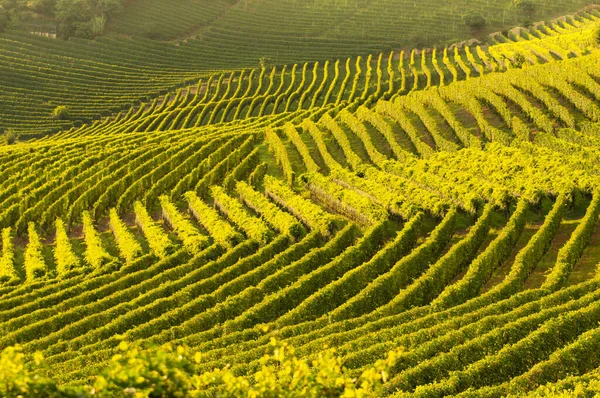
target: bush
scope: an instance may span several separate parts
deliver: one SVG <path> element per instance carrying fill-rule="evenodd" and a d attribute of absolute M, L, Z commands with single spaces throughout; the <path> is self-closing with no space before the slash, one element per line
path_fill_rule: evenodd
<path fill-rule="evenodd" d="M 534 13 L 536 9 L 536 4 L 531 0 L 514 0 L 514 3 L 515 7 L 525 12 L 530 15 Z"/>
<path fill-rule="evenodd" d="M 473 29 L 479 29 L 485 26 L 486 25 L 486 21 L 485 19 L 481 13 L 473 10 L 471 10 L 466 13 L 463 17 L 465 24 Z"/>
<path fill-rule="evenodd" d="M 268 57 L 261 57 L 259 60 L 259 66 L 263 69 L 267 69 L 272 67 L 273 63 L 272 59 Z"/>
<path fill-rule="evenodd" d="M 94 27 L 93 26 L 92 21 L 87 21 L 85 22 L 77 22 L 73 24 L 73 32 L 72 36 L 74 37 L 86 39 L 93 39 L 95 35 L 93 31 Z"/>
<path fill-rule="evenodd" d="M 10 145 L 14 144 L 16 142 L 17 138 L 16 134 L 13 129 L 9 129 L 4 132 L 4 140 L 5 144 Z"/>
<path fill-rule="evenodd" d="M 261 360 L 261 369 L 255 374 L 253 378 L 237 377 L 228 369 L 210 372 L 194 377 L 196 386 L 201 392 L 192 396 L 201 397 L 215 396 L 224 397 L 296 397 L 300 396 L 315 397 L 355 397 L 382 396 L 383 390 L 383 383 L 387 381 L 388 371 L 397 356 L 397 352 L 390 352 L 387 359 L 378 361 L 373 368 L 367 369 L 357 378 L 350 377 L 342 366 L 342 359 L 336 356 L 334 350 L 322 350 L 310 364 L 303 360 L 297 358 L 293 348 L 286 344 L 272 339 L 273 355 L 266 355 Z M 202 393 L 208 388 L 215 389 L 214 394 Z"/>
<path fill-rule="evenodd" d="M 52 113 L 53 118 L 57 120 L 68 120 L 70 117 L 70 111 L 69 107 L 61 105 L 60 105 L 55 108 L 54 109 Z"/>
<path fill-rule="evenodd" d="M 161 397 L 184 397 L 189 396 L 189 392 L 192 388 L 193 362 L 182 346 L 174 350 L 171 346 L 166 346 L 153 352 L 142 352 L 136 347 L 131 347 L 125 342 L 121 342 L 119 348 L 122 352 L 114 357 L 109 365 L 96 380 L 94 387 L 97 396 L 102 397 L 137 396 Z"/>
<path fill-rule="evenodd" d="M 41 378 L 29 372 L 24 361 L 24 356 L 20 347 L 9 347 L 3 350 L 0 355 L 0 396 L 5 397 L 20 397 L 24 398 L 45 397 L 65 397 L 69 395 L 65 394 L 60 394 L 56 383 L 52 381 Z M 39 367 L 43 358 L 37 353 L 34 357 L 34 364 Z"/>
<path fill-rule="evenodd" d="M 227 368 L 199 374 L 194 373 L 195 365 L 202 361 L 202 355 L 198 353 L 193 356 L 183 347 L 174 348 L 168 345 L 160 348 L 143 351 L 137 346 L 122 342 L 119 346 L 120 353 L 114 356 L 106 369 L 97 377 L 93 386 L 75 387 L 58 386 L 55 381 L 41 378 L 34 374 L 35 369 L 44 366 L 41 354 L 34 354 L 33 372 L 28 370 L 20 347 L 9 347 L 0 353 L 0 397 L 40 398 L 97 397 L 219 397 L 230 398 L 246 396 L 259 397 L 296 397 L 300 396 L 325 397 L 356 397 L 381 396 L 389 369 L 396 359 L 398 352 L 390 352 L 387 359 L 379 361 L 371 368 L 366 369 L 358 378 L 350 377 L 342 366 L 342 359 L 336 356 L 334 350 L 324 350 L 310 363 L 296 357 L 292 346 L 271 339 L 273 354 L 262 357 L 260 370 L 252 376 L 236 376 Z"/>
<path fill-rule="evenodd" d="M 515 59 L 511 61 L 512 66 L 515 68 L 522 68 L 527 62 L 527 61 L 524 55 L 520 53 L 516 53 L 514 58 Z"/>

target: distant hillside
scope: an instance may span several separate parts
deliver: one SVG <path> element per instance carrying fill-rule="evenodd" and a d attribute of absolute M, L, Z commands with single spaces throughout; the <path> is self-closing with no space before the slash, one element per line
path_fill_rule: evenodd
<path fill-rule="evenodd" d="M 248 115 L 261 115 L 267 112 L 277 113 L 296 107 L 302 90 L 327 93 L 326 86 L 336 79 L 330 93 L 343 91 L 330 98 L 349 100 L 353 81 L 346 81 L 347 87 L 341 87 L 344 77 L 356 74 L 365 80 L 369 68 L 382 73 L 383 83 L 387 85 L 390 67 L 397 71 L 394 79 L 400 79 L 401 71 L 407 76 L 405 84 L 409 88 L 414 84 L 410 77 L 416 73 L 421 75 L 420 84 L 425 84 L 419 47 L 413 52 L 418 56 L 413 66 L 409 65 L 411 50 L 404 51 L 405 62 L 398 66 L 400 51 L 383 38 L 378 42 L 340 40 L 317 38 L 297 42 L 290 36 L 288 45 L 283 41 L 242 46 L 224 36 L 215 36 L 190 40 L 184 43 L 169 43 L 140 38 L 100 37 L 92 41 L 73 38 L 67 41 L 46 38 L 24 33 L 6 33 L 0 35 L 0 69 L 7 72 L 0 74 L 0 130 L 11 128 L 20 134 L 33 135 L 67 128 L 115 113 L 179 87 L 198 84 L 198 79 L 215 74 L 212 81 L 202 83 L 215 88 L 215 101 L 222 94 L 234 95 L 234 89 L 228 86 L 235 84 L 242 69 L 252 69 L 241 80 L 247 79 L 242 85 L 249 100 L 240 104 L 240 109 L 218 107 L 214 115 L 204 111 L 205 119 L 194 122 L 200 124 L 210 121 L 228 121 Z M 597 22 L 598 10 L 591 10 L 545 24 L 538 24 L 531 30 L 517 29 L 483 38 L 482 46 L 540 38 L 561 33 L 577 33 Z M 473 45 L 472 52 L 449 53 L 450 57 L 458 57 L 447 66 L 443 64 L 444 47 L 439 47 L 435 57 L 428 56 L 426 62 L 431 70 L 437 69 L 435 63 L 442 65 L 448 77 L 453 64 L 459 74 L 465 75 L 460 62 L 472 63 L 472 74 L 480 75 L 481 55 Z M 528 52 L 523 60 L 534 63 L 571 57 L 572 48 L 561 49 L 559 43 L 547 51 Z M 263 108 L 252 97 L 254 90 L 270 100 Z M 53 117 L 52 112 L 61 105 L 71 108 L 67 115 Z M 388 63 L 390 48 L 394 48 L 393 65 Z M 360 47 L 364 49 L 361 59 L 354 56 Z M 366 83 L 361 79 L 356 89 L 361 90 Z M 369 84 L 378 85 L 375 73 Z M 308 107 L 313 101 L 304 98 Z M 190 105 L 184 102 L 181 106 L 185 109 Z M 232 78 L 226 76 L 236 70 Z M 287 63 L 287 70 L 280 68 Z M 320 64 L 313 68 L 314 61 Z"/>
<path fill-rule="evenodd" d="M 228 52 L 243 47 L 259 48 L 266 56 L 277 57 L 279 52 L 288 48 L 297 48 L 301 51 L 306 51 L 304 43 L 319 46 L 337 44 L 352 45 L 356 54 L 366 52 L 375 48 L 382 49 L 392 46 L 430 46 L 436 43 L 459 40 L 472 37 L 474 32 L 463 19 L 468 12 L 479 14 L 485 19 L 485 26 L 476 33 L 484 34 L 537 20 L 554 18 L 598 1 L 582 0 L 527 0 L 527 6 L 519 7 L 516 0 L 457 0 L 441 2 L 437 0 L 303 0 L 174 0 L 166 2 L 161 0 L 133 0 L 125 2 L 124 10 L 108 22 L 107 31 L 115 33 L 159 39 L 176 40 L 200 35 L 207 47 L 216 46 Z"/>

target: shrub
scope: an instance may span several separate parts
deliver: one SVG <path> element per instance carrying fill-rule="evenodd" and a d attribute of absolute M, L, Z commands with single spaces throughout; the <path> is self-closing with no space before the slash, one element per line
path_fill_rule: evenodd
<path fill-rule="evenodd" d="M 272 67 L 273 63 L 272 59 L 268 57 L 261 57 L 259 60 L 259 66 L 263 69 L 267 69 Z"/>
<path fill-rule="evenodd" d="M 110 364 L 96 380 L 94 385 L 95 395 L 101 397 L 130 396 L 169 397 L 184 397 L 189 396 L 189 392 L 192 388 L 193 363 L 182 346 L 174 350 L 170 345 L 155 351 L 141 351 L 136 346 L 132 347 L 124 341 L 119 346 L 121 353 L 114 356 Z"/>
<path fill-rule="evenodd" d="M 94 34 L 94 27 L 92 21 L 87 21 L 83 22 L 77 22 L 73 23 L 73 30 L 70 36 L 79 38 L 88 39 L 93 39 L 95 35 Z"/>
<path fill-rule="evenodd" d="M 5 397 L 21 397 L 25 398 L 42 397 L 64 397 L 69 396 L 66 394 L 60 394 L 56 383 L 52 381 L 43 379 L 30 373 L 24 361 L 24 356 L 20 346 L 5 348 L 0 354 L 0 396 Z M 34 354 L 34 362 L 36 366 L 41 366 L 42 357 L 38 354 Z"/>
<path fill-rule="evenodd" d="M 473 29 L 479 29 L 486 25 L 486 21 L 482 14 L 479 11 L 469 10 L 463 17 L 464 22 L 465 20 L 465 24 Z"/>
<path fill-rule="evenodd" d="M 271 339 L 272 354 L 261 358 L 261 368 L 252 376 L 237 376 L 228 368 L 215 370 L 197 375 L 193 368 L 204 359 L 200 353 L 191 356 L 185 347 L 174 348 L 169 345 L 160 348 L 143 351 L 137 346 L 122 341 L 119 346 L 120 353 L 114 356 L 105 370 L 97 377 L 93 386 L 75 387 L 58 386 L 55 381 L 41 378 L 34 371 L 45 365 L 41 353 L 34 354 L 33 371 L 26 365 L 20 347 L 9 347 L 0 352 L 0 397 L 42 398 L 95 397 L 219 397 L 227 398 L 242 397 L 356 397 L 379 396 L 383 393 L 383 384 L 387 379 L 389 370 L 397 357 L 397 352 L 389 352 L 387 359 L 378 361 L 373 367 L 367 369 L 357 378 L 351 377 L 342 365 L 342 359 L 336 355 L 334 350 L 324 350 L 310 363 L 295 356 L 294 349 L 287 344 Z"/>
<path fill-rule="evenodd" d="M 514 60 L 511 61 L 512 66 L 515 68 L 522 68 L 527 62 L 527 61 L 524 55 L 520 53 L 516 53 L 514 57 Z"/>
<path fill-rule="evenodd" d="M 536 4 L 531 0 L 514 0 L 514 3 L 515 7 L 521 10 L 530 15 L 534 13 L 536 9 Z"/>
<path fill-rule="evenodd" d="M 15 143 L 17 139 L 16 133 L 11 129 L 9 129 L 4 132 L 4 141 L 7 145 L 11 145 Z"/>
<path fill-rule="evenodd" d="M 192 396 L 201 397 L 215 396 L 224 397 L 296 397 L 300 396 L 315 397 L 356 397 L 381 396 L 383 392 L 382 386 L 387 379 L 389 369 L 397 357 L 397 353 L 390 352 L 387 359 L 378 361 L 373 368 L 366 369 L 358 378 L 353 378 L 348 375 L 346 369 L 342 367 L 342 359 L 337 357 L 334 350 L 324 350 L 310 363 L 296 357 L 294 349 L 287 344 L 272 339 L 273 355 L 265 355 L 261 360 L 261 369 L 251 378 L 243 377 L 237 377 L 228 369 L 212 371 L 194 377 L 194 383 L 200 393 Z M 202 393 L 208 388 L 213 389 L 214 394 Z M 197 360 L 202 358 L 198 356 Z"/>
<path fill-rule="evenodd" d="M 66 120 L 70 118 L 70 111 L 69 107 L 62 105 L 58 105 L 60 106 L 55 107 L 52 113 L 53 118 L 59 120 Z"/>

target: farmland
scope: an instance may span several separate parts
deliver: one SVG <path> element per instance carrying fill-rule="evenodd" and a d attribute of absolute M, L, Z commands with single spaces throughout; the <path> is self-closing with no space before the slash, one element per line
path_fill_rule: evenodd
<path fill-rule="evenodd" d="M 489 24 L 476 41 L 465 41 L 471 33 L 456 14 L 447 10 L 448 29 L 443 32 L 425 17 L 419 29 L 432 30 L 427 42 L 411 46 L 402 38 L 417 31 L 414 16 L 389 34 L 394 12 L 376 22 L 387 2 L 381 0 L 357 12 L 358 2 L 338 0 L 329 15 L 318 0 L 296 15 L 338 29 L 314 36 L 319 26 L 286 28 L 316 40 L 299 45 L 273 34 L 283 26 L 269 23 L 255 37 L 264 47 L 229 46 L 214 40 L 234 33 L 250 39 L 262 16 L 287 13 L 295 2 L 260 1 L 179 3 L 168 10 L 150 0 L 144 9 L 135 1 L 107 25 L 108 34 L 94 40 L 45 38 L 14 30 L 0 34 L 0 123 L 7 141 L 0 145 L 0 345 L 3 364 L 24 366 L 16 372 L 0 371 L 0 395 L 15 396 L 28 385 L 27 396 L 71 396 L 75 394 L 126 396 L 129 387 L 148 394 L 168 385 L 186 396 L 279 396 L 299 382 L 302 361 L 335 374 L 330 396 L 361 387 L 355 396 L 486 397 L 596 392 L 600 359 L 600 248 L 600 9 L 575 2 L 539 2 L 538 11 L 549 19 L 519 28 L 519 15 L 506 7 L 501 21 L 486 1 L 477 1 Z M 152 369 L 154 359 L 168 361 L 167 376 L 151 384 L 125 368 Z M 157 37 L 138 37 L 135 28 L 152 15 L 164 15 L 160 23 L 146 26 Z M 433 15 L 434 1 L 424 1 L 421 8 L 401 15 Z M 363 23 L 352 41 L 346 33 L 357 19 Z M 68 111 L 68 117 L 48 117 L 58 105 Z M 29 372 L 39 377 L 17 384 L 18 376 Z M 173 24 L 177 14 L 198 15 Z M 283 347 L 296 361 L 283 362 Z"/>

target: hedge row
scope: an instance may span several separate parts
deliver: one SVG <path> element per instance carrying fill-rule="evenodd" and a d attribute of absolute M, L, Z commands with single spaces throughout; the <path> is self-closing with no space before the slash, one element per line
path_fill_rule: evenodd
<path fill-rule="evenodd" d="M 161 206 L 163 218 L 167 221 L 190 254 L 196 254 L 204 248 L 208 246 L 209 241 L 207 237 L 203 235 L 201 235 L 191 222 L 182 215 L 166 195 L 162 195 L 159 199 Z"/>
<path fill-rule="evenodd" d="M 392 379 L 389 388 L 410 392 L 426 391 L 430 386 L 434 392 L 438 385 L 443 385 L 445 380 L 452 379 L 456 373 L 467 372 L 473 368 L 480 368 L 483 363 L 494 363 L 491 359 L 517 344 L 521 343 L 539 330 L 540 326 L 553 321 L 561 314 L 588 308 L 598 299 L 600 293 L 595 289 L 583 289 L 583 293 L 576 290 L 560 296 L 551 303 L 541 301 L 524 306 L 506 314 L 500 314 L 494 317 L 487 317 L 476 323 L 469 325 L 449 334 L 435 343 L 445 342 L 446 346 L 436 353 L 430 351 L 431 347 L 425 346 L 423 351 L 414 352 L 421 360 L 412 367 L 399 363 L 397 369 L 401 371 Z M 429 354 L 425 358 L 419 357 L 429 350 Z"/>
<path fill-rule="evenodd" d="M 341 320 L 361 315 L 378 309 L 392 300 L 404 288 L 410 284 L 413 279 L 417 278 L 429 269 L 430 265 L 434 264 L 454 234 L 455 226 L 459 213 L 456 209 L 452 209 L 435 229 L 424 243 L 399 260 L 386 272 L 378 276 L 371 282 L 357 295 L 351 298 L 331 313 L 332 320 Z M 388 309 L 386 313 L 394 313 L 393 309 Z"/>
<path fill-rule="evenodd" d="M 241 202 L 229 196 L 221 186 L 212 186 L 209 191 L 214 199 L 215 206 L 246 234 L 250 238 L 258 241 L 264 244 L 268 242 L 272 236 L 272 232 L 263 220 L 252 215 L 248 211 Z"/>
<path fill-rule="evenodd" d="M 422 215 L 418 215 L 408 222 L 402 230 L 398 232 L 394 238 L 381 247 L 389 238 L 393 231 L 388 221 L 373 227 L 357 245 L 331 264 L 346 262 L 340 271 L 339 278 L 330 283 L 311 295 L 304 301 L 278 321 L 278 325 L 286 325 L 295 324 L 324 315 L 344 304 L 348 299 L 356 294 L 372 280 L 382 273 L 390 269 L 396 261 L 409 253 L 414 246 L 421 231 Z"/>
<path fill-rule="evenodd" d="M 477 222 L 460 242 L 452 246 L 450 250 L 425 272 L 397 295 L 391 302 L 380 310 L 385 313 L 398 313 L 417 306 L 426 305 L 445 289 L 445 288 L 475 257 L 479 248 L 488 234 L 494 210 L 494 205 L 488 204 Z"/>
<path fill-rule="evenodd" d="M 596 190 L 584 217 L 571 236 L 569 240 L 559 251 L 555 266 L 544 282 L 542 288 L 554 290 L 563 287 L 567 280 L 572 270 L 583 253 L 584 250 L 589 244 L 596 227 L 600 213 L 600 191 Z"/>
<path fill-rule="evenodd" d="M 265 176 L 264 180 L 265 194 L 285 208 L 286 208 L 310 228 L 318 230 L 325 235 L 329 235 L 334 225 L 334 217 L 326 212 L 320 207 L 310 201 L 303 198 L 274 178 L 270 176 Z"/>
<path fill-rule="evenodd" d="M 115 208 L 110 210 L 109 217 L 109 226 L 113 234 L 117 246 L 121 255 L 127 262 L 131 262 L 143 254 L 143 250 L 139 242 L 135 238 L 133 234 L 129 231 L 126 225 L 119 216 Z"/>
<path fill-rule="evenodd" d="M 194 216 L 210 234 L 215 241 L 219 244 L 227 247 L 231 247 L 236 242 L 240 239 L 239 233 L 228 223 L 220 217 L 219 213 L 205 203 L 193 192 L 187 192 L 184 196 L 187 200 L 190 211 Z"/>
<path fill-rule="evenodd" d="M 136 223 L 143 232 L 150 247 L 150 248 L 157 257 L 161 259 L 171 254 L 175 251 L 175 246 L 163 228 L 153 220 L 146 209 L 141 202 L 136 201 L 134 205 L 135 216 Z"/>
<path fill-rule="evenodd" d="M 296 238 L 300 237 L 303 231 L 301 224 L 291 215 L 279 209 L 276 205 L 269 201 L 266 197 L 255 190 L 249 185 L 242 181 L 238 181 L 235 187 L 236 191 L 240 196 L 241 200 L 249 207 L 260 215 L 268 223 L 280 232 Z"/>
<path fill-rule="evenodd" d="M 508 223 L 502 230 L 498 236 L 470 265 L 465 275 L 453 285 L 447 287 L 431 304 L 434 309 L 438 311 L 465 302 L 469 299 L 477 296 L 480 290 L 489 279 L 497 267 L 509 257 L 515 245 L 525 226 L 527 213 L 529 206 L 525 200 L 520 200 Z"/>

